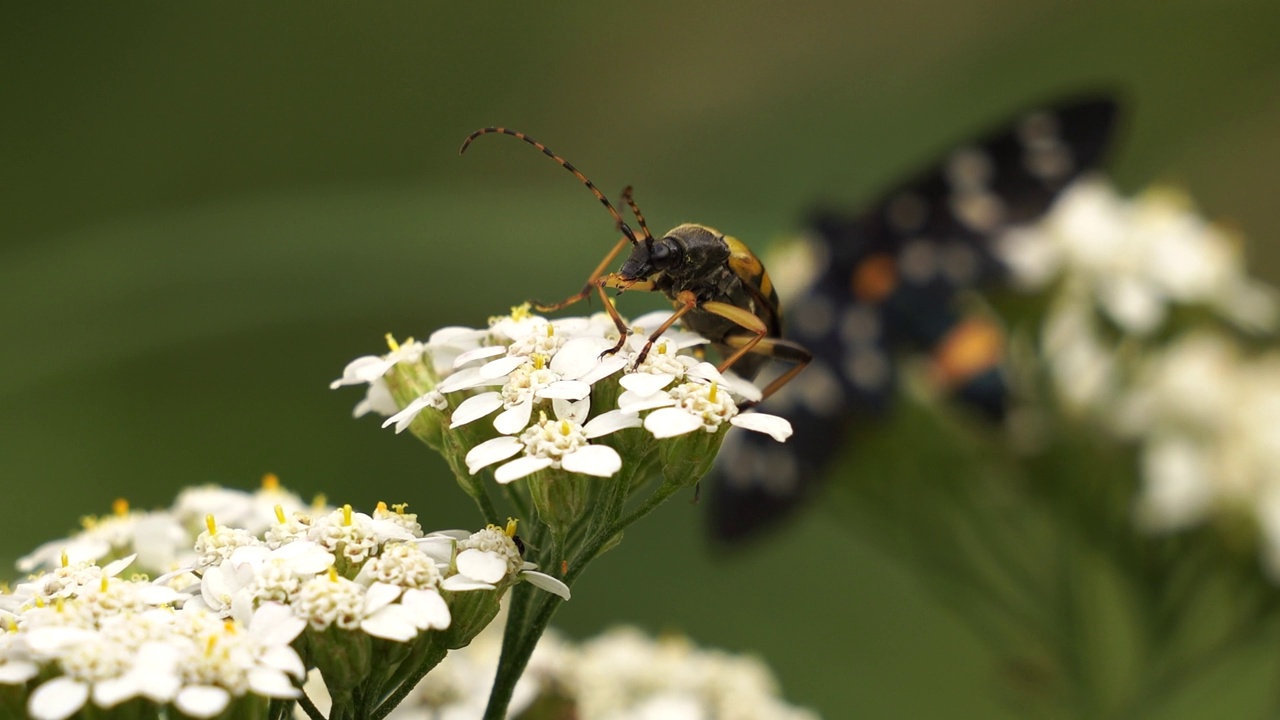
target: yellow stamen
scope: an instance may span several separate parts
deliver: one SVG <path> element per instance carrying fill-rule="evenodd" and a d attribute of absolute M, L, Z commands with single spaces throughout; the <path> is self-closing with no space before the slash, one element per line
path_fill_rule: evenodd
<path fill-rule="evenodd" d="M 343 520 L 342 524 L 344 527 L 348 527 L 352 525 L 352 508 L 350 504 L 344 504 L 342 509 L 343 515 Z"/>
<path fill-rule="evenodd" d="M 129 512 L 129 504 L 127 500 L 123 498 L 118 498 L 112 503 L 113 514 L 119 517 L 127 516 Z"/>
<path fill-rule="evenodd" d="M 69 558 L 65 550 L 61 552 L 60 557 L 61 566 L 65 568 L 69 566 Z"/>
<path fill-rule="evenodd" d="M 546 337 L 551 339 L 554 335 L 554 329 L 550 322 L 547 326 Z"/>
<path fill-rule="evenodd" d="M 65 612 L 65 597 L 60 596 L 56 599 L 55 608 L 56 612 L 61 613 Z"/>
<path fill-rule="evenodd" d="M 331 565 L 328 570 L 328 576 L 331 582 L 337 582 L 338 576 L 336 569 Z"/>
<path fill-rule="evenodd" d="M 35 597 L 34 603 L 37 608 L 42 608 L 46 607 L 45 601 L 40 597 Z"/>
<path fill-rule="evenodd" d="M 711 402 L 716 402 L 717 389 L 717 385 L 714 381 L 710 386 L 710 389 L 708 395 L 708 400 Z"/>
<path fill-rule="evenodd" d="M 273 473 L 265 473 L 261 480 L 261 486 L 262 490 L 270 492 L 278 491 L 280 487 L 280 482 L 278 476 Z"/>
<path fill-rule="evenodd" d="M 382 513 L 384 514 L 388 512 L 388 508 L 387 504 L 383 501 L 379 501 L 376 506 L 375 512 Z"/>
<path fill-rule="evenodd" d="M 207 640 L 206 644 L 205 653 L 205 657 L 212 657 L 218 641 L 218 636 L 214 635 L 210 635 Z"/>
<path fill-rule="evenodd" d="M 108 589 L 109 585 L 109 578 L 106 576 L 102 576 L 100 584 L 100 591 L 105 593 Z"/>
<path fill-rule="evenodd" d="M 545 361 L 543 355 L 539 354 L 535 354 L 532 359 L 533 359 L 535 370 L 540 370 L 544 368 Z"/>
<path fill-rule="evenodd" d="M 507 524 L 503 532 L 509 537 L 514 537 L 517 530 L 518 520 L 514 518 L 508 518 Z"/>
<path fill-rule="evenodd" d="M 513 306 L 511 309 L 511 320 L 520 321 L 527 319 L 530 315 L 531 305 L 527 302 L 517 306 Z"/>
<path fill-rule="evenodd" d="M 400 345 L 395 339 L 393 335 L 389 331 L 385 336 L 386 341 L 388 346 L 392 352 L 398 351 L 400 349 Z"/>
<path fill-rule="evenodd" d="M 18 630 L 18 626 L 14 617 L 8 618 L 7 627 L 8 631 L 15 634 Z"/>
<path fill-rule="evenodd" d="M 394 511 L 395 512 L 400 515 L 403 515 L 407 509 L 408 503 L 398 503 L 391 506 Z"/>
<path fill-rule="evenodd" d="M 228 619 L 224 621 L 224 630 L 226 633 L 234 635 L 237 631 L 236 627 L 236 623 L 233 619 Z"/>
<path fill-rule="evenodd" d="M 278 523 L 283 524 L 287 522 L 287 518 L 283 509 L 282 505 L 276 504 L 274 507 L 274 513 Z"/>
<path fill-rule="evenodd" d="M 561 434 L 567 437 L 571 434 L 571 426 L 567 420 L 561 420 Z"/>
<path fill-rule="evenodd" d="M 210 535 L 214 535 L 217 531 L 217 527 L 214 516 L 213 514 L 207 514 L 205 520 L 206 526 Z"/>
<path fill-rule="evenodd" d="M 313 498 L 312 504 L 312 509 L 318 511 L 324 509 L 327 505 L 327 495 L 320 493 Z"/>
<path fill-rule="evenodd" d="M 658 345 L 657 349 L 657 353 L 664 356 L 667 352 L 667 343 L 664 341 Z"/>

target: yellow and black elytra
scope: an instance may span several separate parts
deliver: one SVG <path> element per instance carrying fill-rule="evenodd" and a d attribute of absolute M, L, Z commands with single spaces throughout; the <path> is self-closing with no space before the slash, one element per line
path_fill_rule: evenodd
<path fill-rule="evenodd" d="M 1108 96 L 1059 103 L 1023 114 L 993 134 L 965 144 L 856 214 L 822 209 L 809 218 L 808 234 L 822 259 L 817 277 L 799 297 L 787 298 L 788 337 L 804 344 L 814 357 L 805 373 L 761 408 L 789 419 L 795 432 L 786 443 L 776 443 L 755 433 L 730 433 L 706 484 L 711 535 L 721 541 L 733 542 L 761 534 L 803 505 L 828 476 L 832 461 L 857 440 L 857 429 L 875 422 L 891 410 L 903 355 L 926 356 L 937 384 L 982 416 L 999 422 L 1010 398 L 1004 371 L 1004 331 L 995 320 L 968 312 L 960 301 L 965 290 L 998 282 L 1007 274 L 992 245 L 1007 229 L 1042 216 L 1069 184 L 1099 166 L 1115 131 L 1117 107 Z"/>
<path fill-rule="evenodd" d="M 628 186 L 621 197 L 635 217 L 641 233 L 638 237 L 610 201 L 582 172 L 540 143 L 522 133 L 505 128 L 491 127 L 474 131 L 464 140 L 460 154 L 480 135 L 495 133 L 509 135 L 530 144 L 577 177 L 609 211 L 623 236 L 597 266 L 580 292 L 556 304 L 537 304 L 538 311 L 556 311 L 580 301 L 597 292 L 619 332 L 619 341 L 605 354 L 620 351 L 630 331 L 605 289 L 661 292 L 671 300 L 676 310 L 666 322 L 651 332 L 635 362 L 642 361 L 658 337 L 677 322 L 709 340 L 722 356 L 719 372 L 731 369 L 749 379 L 754 378 L 771 358 L 792 364 L 761 391 L 766 399 L 791 380 L 812 360 L 809 351 L 795 342 L 782 339 L 782 312 L 770 278 L 759 259 L 739 240 L 704 225 L 688 223 L 677 226 L 659 238 L 654 238 Z M 629 243 L 632 252 L 617 272 L 604 272 Z"/>

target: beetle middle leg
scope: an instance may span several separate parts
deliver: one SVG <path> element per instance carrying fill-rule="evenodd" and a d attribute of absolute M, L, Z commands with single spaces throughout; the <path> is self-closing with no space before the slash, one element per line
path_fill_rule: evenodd
<path fill-rule="evenodd" d="M 812 359 L 812 354 L 800 344 L 779 338 L 767 337 L 768 327 L 759 317 L 743 308 L 726 303 L 712 301 L 701 304 L 702 309 L 734 322 L 748 332 L 729 335 L 720 342 L 736 349 L 716 369 L 722 373 L 728 370 L 741 358 L 749 352 L 796 364 L 770 383 L 762 391 L 761 401 L 769 397 L 806 367 Z M 745 403 L 742 407 L 748 407 L 757 403 Z"/>

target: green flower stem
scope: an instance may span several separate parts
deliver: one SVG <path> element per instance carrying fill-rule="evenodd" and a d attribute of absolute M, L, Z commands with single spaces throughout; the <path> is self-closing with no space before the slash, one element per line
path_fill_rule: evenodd
<path fill-rule="evenodd" d="M 498 670 L 483 720 L 504 720 L 517 681 L 523 672 L 539 640 L 563 601 L 559 597 L 544 592 L 533 598 L 532 587 L 523 582 L 512 593 L 523 591 L 530 596 L 531 602 L 521 602 L 520 594 L 514 595 L 510 612 L 514 613 L 519 606 L 520 617 L 509 615 Z M 596 558 L 613 539 L 627 527 L 647 515 L 684 486 L 679 483 L 664 483 L 639 508 L 619 519 L 630 487 L 630 478 L 619 478 L 601 511 L 602 515 L 610 520 L 601 524 L 600 529 L 592 533 L 570 562 L 568 571 L 561 580 L 570 588 L 589 563 Z M 526 618 L 526 614 L 531 607 L 534 612 Z"/>
<path fill-rule="evenodd" d="M 481 514 L 487 524 L 502 525 L 504 521 L 499 515 L 493 502 L 484 486 L 477 483 L 472 486 L 476 488 L 475 492 L 466 493 L 474 499 Z M 461 486 L 466 487 L 473 482 L 471 476 L 464 476 L 461 468 L 453 467 L 455 473 Z"/>
<path fill-rule="evenodd" d="M 298 705 L 311 720 L 325 720 L 324 716 L 315 705 L 310 698 L 303 694 L 297 699 Z"/>
<path fill-rule="evenodd" d="M 426 674 L 443 660 L 447 653 L 447 649 L 433 642 L 431 646 L 414 672 L 404 679 L 392 694 L 375 709 L 366 716 L 371 720 L 381 720 L 399 705 L 403 700 L 417 685 Z"/>

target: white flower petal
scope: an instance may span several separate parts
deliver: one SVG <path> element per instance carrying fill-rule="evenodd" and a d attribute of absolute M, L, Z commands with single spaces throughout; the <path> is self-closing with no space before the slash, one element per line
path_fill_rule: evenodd
<path fill-rule="evenodd" d="M 499 414 L 493 421 L 493 426 L 501 433 L 505 435 L 513 435 L 522 431 L 528 426 L 531 416 L 533 404 L 532 398 L 526 398 Z"/>
<path fill-rule="evenodd" d="M 293 641 L 305 628 L 306 622 L 303 618 L 296 616 L 289 606 L 274 602 L 264 602 L 253 614 L 249 624 L 250 634 L 263 644 L 273 646 L 283 646 Z"/>
<path fill-rule="evenodd" d="M 479 377 L 487 379 L 504 379 L 513 371 L 520 366 L 530 361 L 524 356 L 511 355 L 494 360 L 487 363 L 479 368 Z"/>
<path fill-rule="evenodd" d="M 501 378 L 493 378 L 483 377 L 480 373 L 481 368 L 475 367 L 471 367 L 462 369 L 446 378 L 435 389 L 441 393 L 448 393 L 460 390 L 489 385 L 499 385 L 505 381 Z"/>
<path fill-rule="evenodd" d="M 430 406 L 431 402 L 429 397 L 424 395 L 412 401 L 400 411 L 386 418 L 380 427 L 385 428 L 395 424 L 395 432 L 398 434 L 404 431 L 413 421 L 420 412 Z"/>
<path fill-rule="evenodd" d="M 555 399 L 582 400 L 590 395 L 591 386 L 583 382 L 572 380 L 560 380 L 536 391 L 535 395 L 540 398 Z"/>
<path fill-rule="evenodd" d="M 437 629 L 447 629 L 451 623 L 451 615 L 448 605 L 440 594 L 434 590 L 418 589 L 407 589 L 404 594 L 400 603 L 411 611 L 416 625 L 420 630 Z"/>
<path fill-rule="evenodd" d="M 248 675 L 249 688 L 257 695 L 272 698 L 282 698 L 287 699 L 296 698 L 301 695 L 300 689 L 294 686 L 285 673 L 269 668 L 258 667 L 251 670 Z"/>
<path fill-rule="evenodd" d="M 625 389 L 640 397 L 649 397 L 662 390 L 675 380 L 677 376 L 667 373 L 655 373 L 639 372 L 626 374 L 619 380 L 619 384 Z"/>
<path fill-rule="evenodd" d="M 190 685 L 185 687 L 180 691 L 175 699 L 175 704 L 178 709 L 185 714 L 197 718 L 210 718 L 222 713 L 230 702 L 230 694 L 224 689 L 216 686 L 196 685 Z"/>
<path fill-rule="evenodd" d="M 549 369 L 565 379 L 578 380 L 591 371 L 595 370 L 600 361 L 600 353 L 608 346 L 603 346 L 599 340 L 591 338 L 575 338 L 565 343 L 553 356 L 549 364 Z"/>
<path fill-rule="evenodd" d="M 364 610 L 366 614 L 373 615 L 396 600 L 404 589 L 395 585 L 383 582 L 375 582 L 368 588 L 365 598 Z"/>
<path fill-rule="evenodd" d="M 343 386 L 370 383 L 384 375 L 391 365 L 382 357 L 369 355 L 357 358 L 348 363 L 344 369 L 342 378 L 330 383 L 330 389 L 336 389 Z"/>
<path fill-rule="evenodd" d="M 642 422 L 637 414 L 618 409 L 606 412 L 589 421 L 583 428 L 584 434 L 587 439 L 593 439 L 624 429 L 642 426 Z"/>
<path fill-rule="evenodd" d="M 88 699 L 90 690 L 89 685 L 66 676 L 60 676 L 40 685 L 31 695 L 28 701 L 28 713 L 36 720 L 64 720 L 79 711 Z"/>
<path fill-rule="evenodd" d="M 701 362 L 687 370 L 686 374 L 690 378 L 703 380 L 707 382 L 714 382 L 720 385 L 731 385 L 719 371 L 715 366 L 707 362 Z"/>
<path fill-rule="evenodd" d="M 667 393 L 658 393 L 647 396 L 641 396 L 626 390 L 619 396 L 618 403 L 619 409 L 626 413 L 633 414 L 646 410 L 674 405 L 676 401 Z"/>
<path fill-rule="evenodd" d="M 107 577 L 114 577 L 118 575 L 130 565 L 137 558 L 137 552 L 110 563 L 102 568 L 102 574 Z"/>
<path fill-rule="evenodd" d="M 551 466 L 554 462 L 549 458 L 540 458 L 529 456 L 525 456 L 507 463 L 497 469 L 494 473 L 495 480 L 502 484 L 506 484 Z"/>
<path fill-rule="evenodd" d="M 750 412 L 736 415 L 730 419 L 730 423 L 738 427 L 767 434 L 779 442 L 784 442 L 790 437 L 793 431 L 791 424 L 784 418 L 763 413 Z"/>
<path fill-rule="evenodd" d="M 409 611 L 401 605 L 389 605 L 362 620 L 360 624 L 361 630 L 373 636 L 397 642 L 407 642 L 417 636 L 418 630 Z"/>
<path fill-rule="evenodd" d="M 734 394 L 748 401 L 755 402 L 759 402 L 762 398 L 762 392 L 755 384 L 730 370 L 723 374 L 724 386 Z"/>
<path fill-rule="evenodd" d="M 276 645 L 267 648 L 260 658 L 263 664 L 299 679 L 306 677 L 306 669 L 298 653 L 291 647 L 287 645 Z"/>
<path fill-rule="evenodd" d="M 689 433 L 702 427 L 703 423 L 700 418 L 680 408 L 660 408 L 649 414 L 644 421 L 644 427 L 652 433 L 655 438 L 662 439 Z"/>
<path fill-rule="evenodd" d="M 523 443 L 515 437 L 503 436 L 483 442 L 471 449 L 467 454 L 465 459 L 469 472 L 473 475 L 481 469 L 497 462 L 504 460 L 521 451 L 524 447 Z"/>
<path fill-rule="evenodd" d="M 557 420 L 569 420 L 580 425 L 585 422 L 590 413 L 590 397 L 581 400 L 573 401 L 558 399 L 553 399 L 553 409 Z"/>
<path fill-rule="evenodd" d="M 594 384 L 600 380 L 612 375 L 626 367 L 628 363 L 627 359 L 617 354 L 612 355 L 607 355 L 600 359 L 595 368 L 577 379 L 581 381 L 590 384 Z"/>
<path fill-rule="evenodd" d="M 459 574 L 447 578 L 441 582 L 441 588 L 453 592 L 480 590 L 492 590 L 496 587 L 489 583 L 485 583 L 466 576 Z"/>
<path fill-rule="evenodd" d="M 526 571 L 521 574 L 521 578 L 527 581 L 534 586 L 557 595 L 565 600 L 571 599 L 571 593 L 569 587 L 564 583 L 558 579 L 544 573 L 533 571 Z"/>
<path fill-rule="evenodd" d="M 456 560 L 457 568 L 459 573 L 473 579 L 488 583 L 495 583 L 500 581 L 507 575 L 507 561 L 503 556 L 495 552 L 471 548 L 459 553 Z"/>
<path fill-rule="evenodd" d="M 562 467 L 567 471 L 601 477 L 609 477 L 618 472 L 622 464 L 621 457 L 614 449 L 605 445 L 587 445 L 565 455 L 561 461 Z"/>
<path fill-rule="evenodd" d="M 490 391 L 465 399 L 454 411 L 451 418 L 450 429 L 455 428 L 469 423 L 493 412 L 503 405 L 502 393 L 495 391 Z"/>
<path fill-rule="evenodd" d="M 456 369 L 461 367 L 474 360 L 491 358 L 496 356 L 503 355 L 507 352 L 507 348 L 499 345 L 475 348 L 461 353 L 454 359 L 453 366 Z"/>
<path fill-rule="evenodd" d="M 16 660 L 0 663 L 0 685 L 10 685 L 23 684 L 38 674 L 39 670 L 38 666 L 31 662 Z"/>

